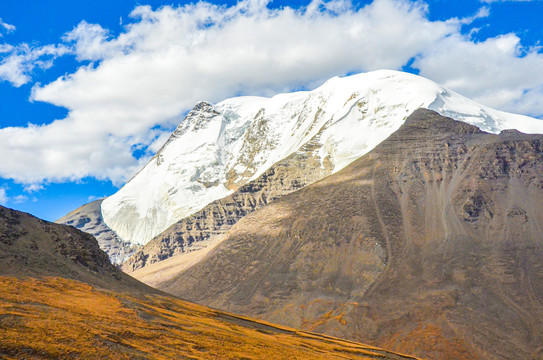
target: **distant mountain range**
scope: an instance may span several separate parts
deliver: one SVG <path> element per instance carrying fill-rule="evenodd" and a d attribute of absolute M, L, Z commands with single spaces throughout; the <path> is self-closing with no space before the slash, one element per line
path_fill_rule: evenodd
<path fill-rule="evenodd" d="M 272 98 L 243 97 L 226 100 L 218 104 L 200 103 L 191 111 L 152 160 L 117 193 L 101 202 L 90 203 L 58 220 L 92 233 L 113 261 L 135 277 L 162 290 L 207 305 L 295 327 L 373 344 L 431 359 L 528 359 L 543 355 L 540 320 L 543 316 L 543 136 L 522 133 L 543 133 L 543 121 L 489 109 L 419 76 L 391 71 L 379 71 L 342 78 L 333 78 L 314 91 L 278 95 Z"/>

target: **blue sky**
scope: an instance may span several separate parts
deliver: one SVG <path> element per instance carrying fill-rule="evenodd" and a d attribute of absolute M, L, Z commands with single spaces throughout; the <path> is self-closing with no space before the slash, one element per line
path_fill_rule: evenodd
<path fill-rule="evenodd" d="M 274 1 L 210 2 L 140 1 L 7 0 L 0 2 L 0 185 L 0 204 L 31 213 L 46 220 L 54 220 L 88 201 L 112 194 L 154 154 L 190 108 L 199 100 L 217 101 L 241 94 L 270 95 L 278 92 L 314 88 L 329 77 L 385 68 L 409 71 L 429 78 L 484 104 L 503 110 L 543 118 L 543 25 L 543 1 L 461 1 L 430 0 L 426 1 L 384 0 L 350 2 L 342 0 L 322 1 Z"/>

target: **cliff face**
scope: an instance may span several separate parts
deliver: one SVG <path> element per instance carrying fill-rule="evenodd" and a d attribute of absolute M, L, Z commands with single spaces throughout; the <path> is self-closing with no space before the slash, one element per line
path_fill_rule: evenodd
<path fill-rule="evenodd" d="M 215 307 L 259 317 L 267 320 L 350 339 L 369 339 L 375 344 L 433 359 L 527 359 L 541 357 L 543 302 L 543 137 L 508 131 L 493 135 L 481 132 L 478 128 L 446 118 L 427 110 L 417 110 L 399 130 L 369 153 L 336 174 L 279 199 L 242 219 L 226 234 L 225 239 L 201 261 L 158 287 L 168 292 Z"/>

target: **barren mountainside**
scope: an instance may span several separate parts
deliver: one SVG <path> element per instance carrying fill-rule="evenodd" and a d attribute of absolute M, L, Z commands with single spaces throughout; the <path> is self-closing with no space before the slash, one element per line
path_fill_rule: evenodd
<path fill-rule="evenodd" d="M 98 209 L 94 203 L 70 213 L 69 219 L 60 219 L 94 235 L 114 263 L 118 264 L 144 245 L 150 244 L 126 264 L 125 269 L 138 268 L 166 258 L 180 251 L 205 250 L 207 239 L 211 236 L 222 232 L 243 215 L 257 208 L 246 192 L 238 196 L 236 192 L 253 182 L 262 182 L 261 176 L 265 176 L 278 163 L 288 167 L 293 179 L 297 177 L 296 171 L 310 166 L 321 169 L 305 178 L 306 184 L 338 171 L 369 151 L 400 127 L 407 117 L 418 108 L 428 108 L 494 133 L 510 128 L 528 132 L 543 133 L 543 122 L 528 117 L 501 112 L 476 103 L 427 79 L 410 74 L 393 71 L 382 70 L 340 78 L 332 78 L 315 90 L 281 94 L 270 98 L 258 97 L 240 97 L 225 100 L 218 104 L 200 102 L 187 115 L 168 140 L 147 165 L 116 193 L 104 200 Z M 244 203 L 230 207 L 229 195 L 241 198 L 234 201 Z M 198 224 L 207 229 L 202 232 L 197 229 Z M 280 191 L 275 191 L 275 197 L 281 196 Z M 289 185 L 285 184 L 285 194 Z"/>
<path fill-rule="evenodd" d="M 69 226 L 51 223 L 34 217 L 28 214 L 6 208 L 0 206 L 0 276 L 28 276 L 33 277 L 52 276 L 81 281 L 92 285 L 111 290 L 121 291 L 156 292 L 151 288 L 130 277 L 111 264 L 107 256 L 99 247 L 95 238 L 88 234 Z"/>
<path fill-rule="evenodd" d="M 158 287 L 163 290 L 206 305 L 304 329 L 355 340 L 369 341 L 373 344 L 431 359 L 539 359 L 543 354 L 543 214 L 543 137 L 506 130 L 498 135 L 485 133 L 473 126 L 421 109 L 409 117 L 401 128 L 369 153 L 335 174 L 283 197 L 244 217 L 231 228 L 222 242 L 201 261 Z"/>

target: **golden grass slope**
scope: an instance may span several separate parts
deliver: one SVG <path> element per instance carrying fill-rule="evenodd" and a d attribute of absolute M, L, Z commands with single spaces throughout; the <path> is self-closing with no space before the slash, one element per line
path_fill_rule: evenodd
<path fill-rule="evenodd" d="M 0 277 L 0 358 L 49 359 L 75 358 L 82 359 L 346 359 L 416 359 L 353 342 L 250 320 L 246 318 L 217 311 L 174 298 L 157 295 L 136 296 L 99 289 L 83 283 L 58 277 L 30 278 Z"/>

